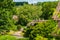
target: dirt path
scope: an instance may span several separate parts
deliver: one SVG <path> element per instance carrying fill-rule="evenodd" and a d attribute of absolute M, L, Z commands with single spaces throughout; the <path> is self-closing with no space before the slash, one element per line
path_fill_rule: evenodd
<path fill-rule="evenodd" d="M 22 33 L 23 29 L 22 27 L 20 30 L 21 31 L 13 32 L 15 33 L 11 35 L 14 36 L 18 38 L 24 38 L 23 35 L 23 31 Z"/>

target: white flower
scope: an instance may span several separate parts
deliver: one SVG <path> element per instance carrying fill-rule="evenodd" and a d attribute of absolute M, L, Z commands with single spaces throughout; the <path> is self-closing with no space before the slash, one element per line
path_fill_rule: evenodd
<path fill-rule="evenodd" d="M 18 20 L 18 16 L 17 15 L 13 15 L 13 17 L 11 17 L 15 20 Z"/>

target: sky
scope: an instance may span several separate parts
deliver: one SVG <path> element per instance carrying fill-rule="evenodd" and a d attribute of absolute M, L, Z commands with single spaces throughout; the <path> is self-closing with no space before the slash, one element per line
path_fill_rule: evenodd
<path fill-rule="evenodd" d="M 16 2 L 23 2 L 24 1 L 30 3 L 28 4 L 40 2 L 49 1 L 58 1 L 56 0 L 13 0 Z"/>

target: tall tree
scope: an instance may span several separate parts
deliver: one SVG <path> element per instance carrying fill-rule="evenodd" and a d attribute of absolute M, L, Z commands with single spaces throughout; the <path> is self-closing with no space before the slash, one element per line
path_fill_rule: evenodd
<path fill-rule="evenodd" d="M 22 5 L 24 6 L 20 6 L 16 8 L 17 14 L 21 16 L 19 16 L 20 18 L 19 24 L 20 23 L 22 25 L 26 25 L 29 21 L 39 19 L 39 18 L 42 14 L 42 10 L 41 12 L 42 7 L 41 6 L 31 5 Z"/>
<path fill-rule="evenodd" d="M 47 19 L 52 18 L 52 15 L 58 3 L 59 2 L 41 2 L 43 3 L 39 3 L 36 5 L 41 5 L 42 7 L 42 9 L 43 13 L 41 17 L 44 19 Z"/>
<path fill-rule="evenodd" d="M 14 6 L 13 0 L 0 0 L 0 30 L 4 30 L 2 29 L 7 30 L 14 29 L 14 26 L 16 25 L 14 25 L 12 17 L 14 13 L 13 9 L 14 10 L 13 8 Z"/>

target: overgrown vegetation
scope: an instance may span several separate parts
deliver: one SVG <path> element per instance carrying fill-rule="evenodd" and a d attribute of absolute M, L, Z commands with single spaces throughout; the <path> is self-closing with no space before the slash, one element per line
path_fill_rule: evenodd
<path fill-rule="evenodd" d="M 2 35 L 4 36 L 0 36 L 0 40 L 29 40 L 29 38 L 17 38 L 13 36 L 9 35 Z"/>
<path fill-rule="evenodd" d="M 58 2 L 53 1 L 55 2 L 40 2 L 36 4 L 32 5 L 34 4 L 30 4 L 23 2 L 25 3 L 21 3 L 21 6 L 18 2 L 17 5 L 14 1 L 13 3 L 13 0 L 0 0 L 0 35 L 3 35 L 1 36 L 0 36 L 0 40 L 5 40 L 9 39 L 7 40 L 17 40 L 16 38 L 12 36 L 6 35 L 4 34 L 9 34 L 7 33 L 11 31 L 9 30 L 17 31 L 21 29 L 22 28 L 24 28 L 27 30 L 24 30 L 24 35 L 25 33 L 24 37 L 30 37 L 29 38 L 31 40 L 60 40 L 60 39 L 59 39 L 56 37 L 51 35 L 51 33 L 54 33 L 55 32 L 57 27 L 59 27 L 57 25 L 57 21 L 52 20 L 53 13 L 56 8 Z M 39 22 L 36 23 L 32 26 L 33 25 L 27 26 L 28 22 L 29 24 L 32 20 L 33 21 L 34 20 L 47 20 L 49 21 Z M 58 34 L 60 35 L 60 30 L 59 30 L 55 33 Z M 19 40 L 28 40 L 28 38 L 26 39 L 18 39 Z M 58 15 L 59 16 L 60 18 L 60 15 Z M 34 22 L 32 22 L 32 23 L 33 23 Z M 26 27 L 27 28 L 25 28 L 25 27 Z M 4 35 L 6 36 L 3 36 Z M 7 39 L 6 39 L 6 38 L 7 38 Z"/>
<path fill-rule="evenodd" d="M 26 29 L 25 36 L 30 38 L 30 40 L 34 40 L 36 36 L 37 38 L 37 34 L 38 35 L 48 38 L 52 37 L 51 34 L 55 31 L 57 27 L 56 26 L 56 22 L 52 21 L 46 21 L 44 22 L 36 23 L 36 25 L 34 26 L 30 26 Z"/>
<path fill-rule="evenodd" d="M 17 40 L 17 38 L 13 36 L 7 35 L 2 35 L 4 36 L 0 36 L 0 40 Z"/>
<path fill-rule="evenodd" d="M 16 7 L 16 12 L 18 13 L 16 13 L 19 17 L 18 25 L 19 24 L 25 26 L 26 26 L 26 24 L 33 20 L 39 19 L 42 14 L 42 9 L 41 11 L 42 7 L 40 6 L 33 5 L 23 4 L 25 5 Z"/>

